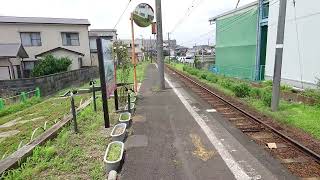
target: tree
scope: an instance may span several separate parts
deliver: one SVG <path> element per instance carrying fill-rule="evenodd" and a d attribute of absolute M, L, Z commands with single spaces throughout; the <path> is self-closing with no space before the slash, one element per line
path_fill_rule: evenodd
<path fill-rule="evenodd" d="M 31 77 L 36 77 L 53 74 L 56 73 L 67 71 L 69 67 L 72 63 L 72 61 L 67 57 L 58 58 L 53 56 L 54 55 L 50 54 L 46 56 L 45 55 L 44 59 L 40 59 L 32 71 L 31 75 L 33 76 Z"/>

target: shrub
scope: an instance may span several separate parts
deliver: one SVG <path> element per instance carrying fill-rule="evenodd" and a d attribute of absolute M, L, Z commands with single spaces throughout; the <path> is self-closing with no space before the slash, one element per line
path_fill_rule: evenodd
<path fill-rule="evenodd" d="M 265 80 L 267 81 L 263 81 L 262 84 L 264 86 L 272 86 L 273 85 L 273 81 L 271 80 Z"/>
<path fill-rule="evenodd" d="M 206 79 L 207 77 L 207 73 L 202 73 L 201 75 L 201 79 Z"/>
<path fill-rule="evenodd" d="M 230 81 L 226 79 L 222 79 L 222 81 L 221 79 L 219 84 L 223 87 L 228 89 L 233 90 L 233 86 L 231 82 Z"/>
<path fill-rule="evenodd" d="M 264 105 L 270 107 L 271 106 L 272 98 L 272 93 L 268 91 L 264 91 L 262 95 L 262 100 L 264 104 Z"/>
<path fill-rule="evenodd" d="M 44 57 L 46 58 L 39 60 L 39 61 L 32 71 L 31 75 L 34 77 L 36 77 L 53 74 L 56 73 L 67 71 L 69 67 L 72 63 L 72 61 L 68 58 L 67 57 L 57 58 L 50 54 L 46 56 Z"/>
<path fill-rule="evenodd" d="M 250 90 L 251 90 L 249 85 L 244 83 L 240 83 L 242 84 L 235 85 L 233 89 L 234 92 L 237 98 L 238 97 L 243 98 L 249 96 L 250 92 Z"/>
<path fill-rule="evenodd" d="M 317 80 L 317 88 L 320 89 L 320 78 L 316 78 Z"/>
<path fill-rule="evenodd" d="M 261 89 L 257 88 L 251 88 L 250 95 L 250 97 L 257 99 L 260 99 L 261 98 L 263 93 Z"/>
<path fill-rule="evenodd" d="M 187 66 L 183 66 L 183 71 L 187 71 L 188 66 L 187 68 Z"/>
<path fill-rule="evenodd" d="M 196 69 L 191 68 L 193 69 L 190 68 L 189 72 L 191 75 L 198 76 L 200 71 Z"/>
<path fill-rule="evenodd" d="M 218 78 L 214 75 L 212 74 L 208 74 L 210 75 L 207 75 L 206 79 L 211 82 L 213 83 L 217 83 L 218 82 Z"/>

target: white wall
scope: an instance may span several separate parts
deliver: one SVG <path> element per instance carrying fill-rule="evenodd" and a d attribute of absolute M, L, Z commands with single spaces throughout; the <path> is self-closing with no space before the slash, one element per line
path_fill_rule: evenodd
<path fill-rule="evenodd" d="M 42 46 L 38 46 L 24 47 L 28 54 L 31 59 L 35 59 L 35 55 L 39 54 L 46 51 L 53 49 L 57 47 L 61 47 L 75 51 L 85 54 L 83 65 L 86 66 L 90 66 L 91 64 L 89 43 L 88 30 L 88 25 L 56 25 L 34 24 L 10 24 L 0 23 L 0 43 L 21 43 L 20 32 L 40 32 L 41 38 Z M 80 46 L 63 46 L 62 41 L 61 32 L 78 32 L 79 36 Z"/>
<path fill-rule="evenodd" d="M 290 84 L 301 88 L 303 84 L 304 88 L 310 88 L 315 87 L 316 81 L 316 77 L 320 77 L 320 55 L 319 42 L 320 38 L 319 34 L 320 30 L 320 0 L 296 0 L 296 21 L 295 20 L 293 0 L 288 0 L 287 9 L 286 24 L 284 46 L 283 64 L 282 73 L 282 82 Z M 279 9 L 279 3 L 273 4 L 275 2 L 271 2 L 269 17 L 268 44 L 267 47 L 266 74 L 267 77 L 272 78 L 274 70 L 275 48 L 276 43 L 277 25 Z M 300 61 L 299 58 L 299 52 L 297 36 L 298 31 L 298 36 L 300 44 Z M 301 75 L 303 82 L 301 84 Z M 296 24 L 297 22 L 297 31 L 296 30 Z"/>

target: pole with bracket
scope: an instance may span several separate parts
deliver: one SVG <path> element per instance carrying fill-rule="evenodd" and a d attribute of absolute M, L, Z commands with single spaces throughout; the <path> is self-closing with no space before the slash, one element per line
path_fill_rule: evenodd
<path fill-rule="evenodd" d="M 276 46 L 275 61 L 274 68 L 273 83 L 272 96 L 272 100 L 271 107 L 272 111 L 277 111 L 279 107 L 280 95 L 280 84 L 281 80 L 282 62 L 283 55 L 284 41 L 285 26 L 286 20 L 286 12 L 287 0 L 280 0 L 279 14 L 278 21 L 277 37 Z"/>
<path fill-rule="evenodd" d="M 136 66 L 137 63 L 135 55 L 136 54 L 135 51 L 135 41 L 134 30 L 134 26 L 133 13 L 131 13 L 131 19 L 130 17 L 131 22 L 132 38 L 132 63 L 134 67 L 134 91 L 137 92 L 137 81 Z"/>

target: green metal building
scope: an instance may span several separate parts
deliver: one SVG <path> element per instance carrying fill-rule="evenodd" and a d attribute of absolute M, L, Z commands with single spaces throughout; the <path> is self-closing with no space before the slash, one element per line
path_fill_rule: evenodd
<path fill-rule="evenodd" d="M 214 69 L 217 73 L 224 75 L 243 79 L 254 80 L 264 80 L 264 72 L 266 52 L 267 36 L 267 22 L 263 20 L 262 15 L 267 12 L 259 9 L 258 2 L 254 2 L 245 6 L 225 13 L 210 19 L 210 23 L 216 23 L 216 63 Z M 265 6 L 261 6 L 261 8 L 267 7 L 265 3 Z"/>

